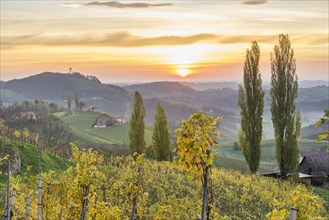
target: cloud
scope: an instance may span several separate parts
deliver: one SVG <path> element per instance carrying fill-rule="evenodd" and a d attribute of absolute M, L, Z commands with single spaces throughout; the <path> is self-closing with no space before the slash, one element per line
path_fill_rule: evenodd
<path fill-rule="evenodd" d="M 78 45 L 83 46 L 103 46 L 126 47 L 141 47 L 145 46 L 178 45 L 185 45 L 194 43 L 200 41 L 204 41 L 214 39 L 216 38 L 216 35 L 210 34 L 199 34 L 187 36 L 171 36 L 149 37 L 141 37 L 132 35 L 126 32 L 120 32 L 116 33 L 99 36 L 88 35 L 76 36 L 66 36 L 62 35 L 54 36 L 37 35 L 3 36 L 2 38 L 2 42 L 4 46 L 11 46 L 34 45 L 63 46 L 71 45 L 72 46 Z"/>
<path fill-rule="evenodd" d="M 267 3 L 267 0 L 248 0 L 242 3 L 244 4 L 251 5 L 255 5 Z"/>
<path fill-rule="evenodd" d="M 117 8 L 143 8 L 156 7 L 167 6 L 171 6 L 174 4 L 168 3 L 160 3 L 156 4 L 142 3 L 122 3 L 115 1 L 104 2 L 92 1 L 94 2 L 90 2 L 83 5 L 88 6 L 101 6 Z"/>
<path fill-rule="evenodd" d="M 60 6 L 66 7 L 77 8 L 83 5 L 80 4 L 68 3 L 60 5 Z"/>
<path fill-rule="evenodd" d="M 2 49 L 9 49 L 14 47 L 38 45 L 49 46 L 80 46 L 95 47 L 99 46 L 116 47 L 136 47 L 159 46 L 187 45 L 199 42 L 206 42 L 216 44 L 227 44 L 250 43 L 254 40 L 263 43 L 276 43 L 278 36 L 276 35 L 224 35 L 208 34 L 204 33 L 186 36 L 170 36 L 146 37 L 133 35 L 127 32 L 115 32 L 117 33 L 98 35 L 35 35 L 2 36 Z M 299 42 L 305 44 L 320 45 L 327 44 L 327 35 L 323 33 L 312 34 L 312 37 L 298 34 L 292 35 L 291 40 L 297 43 Z"/>
<path fill-rule="evenodd" d="M 218 41 L 217 42 L 221 44 L 226 44 L 245 43 L 250 43 L 253 41 L 255 41 L 265 43 L 271 43 L 276 41 L 278 37 L 277 35 L 254 35 L 218 35 L 217 37 Z"/>

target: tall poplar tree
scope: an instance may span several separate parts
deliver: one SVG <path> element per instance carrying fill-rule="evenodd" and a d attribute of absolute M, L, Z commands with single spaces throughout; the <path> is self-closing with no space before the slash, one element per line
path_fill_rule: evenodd
<path fill-rule="evenodd" d="M 75 98 L 75 103 L 77 111 L 79 110 L 80 104 L 80 96 L 78 92 L 77 91 Z"/>
<path fill-rule="evenodd" d="M 276 146 L 276 157 L 278 165 L 279 166 L 282 178 L 286 178 L 290 172 L 294 172 L 299 160 L 299 148 L 297 140 L 300 133 L 300 114 L 296 110 L 295 103 L 298 93 L 298 80 L 296 74 L 296 62 L 294 58 L 294 51 L 291 47 L 289 36 L 280 34 L 279 37 L 279 45 L 274 46 L 274 51 L 271 55 L 271 95 L 272 99 L 271 108 L 272 117 Z"/>
<path fill-rule="evenodd" d="M 261 75 L 259 69 L 260 50 L 258 45 L 256 41 L 253 40 L 251 50 L 247 49 L 246 54 L 246 58 L 244 66 L 244 86 L 240 86 L 239 91 L 238 103 L 240 107 L 241 121 L 241 130 L 239 133 L 239 141 L 243 151 L 244 156 L 248 164 L 250 171 L 253 173 L 257 172 L 259 165 L 261 154 L 262 125 L 264 102 L 264 92 L 262 88 L 262 84 Z"/>
<path fill-rule="evenodd" d="M 155 156 L 157 160 L 162 161 L 168 161 L 170 158 L 170 143 L 168 127 L 167 119 L 165 114 L 165 110 L 163 109 L 159 103 L 157 103 L 156 108 L 156 112 L 154 120 L 154 128 L 152 136 L 152 140 L 153 148 L 155 152 Z"/>
<path fill-rule="evenodd" d="M 143 103 L 142 97 L 138 91 L 135 92 L 133 110 L 131 115 L 130 124 L 129 136 L 130 142 L 129 144 L 131 153 L 138 152 L 136 153 L 140 154 L 144 153 L 145 145 L 146 145 L 145 140 L 144 132 L 145 128 L 144 118 L 146 113 L 145 110 Z"/>
<path fill-rule="evenodd" d="M 71 96 L 69 93 L 67 96 L 67 100 L 68 110 L 71 110 Z"/>

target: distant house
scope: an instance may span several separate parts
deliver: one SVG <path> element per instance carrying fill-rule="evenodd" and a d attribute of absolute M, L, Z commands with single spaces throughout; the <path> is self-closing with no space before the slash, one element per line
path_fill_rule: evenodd
<path fill-rule="evenodd" d="M 126 123 L 126 119 L 122 116 L 120 116 L 120 117 L 116 119 L 119 124 L 123 124 Z"/>
<path fill-rule="evenodd" d="M 303 174 L 306 174 L 311 176 L 311 184 L 314 185 L 323 185 L 328 181 L 329 171 L 329 155 L 325 153 L 313 153 L 304 156 L 297 168 L 297 171 Z"/>
<path fill-rule="evenodd" d="M 97 118 L 95 123 L 93 127 L 98 128 L 103 128 L 107 127 L 107 119 L 105 118 Z"/>
<path fill-rule="evenodd" d="M 103 128 L 115 125 L 118 122 L 115 119 L 106 114 L 100 114 L 97 118 L 93 126 L 95 128 Z"/>
<path fill-rule="evenodd" d="M 36 115 L 35 113 L 30 111 L 31 112 L 20 112 L 18 119 L 19 117 L 19 119 L 23 119 L 36 120 Z"/>

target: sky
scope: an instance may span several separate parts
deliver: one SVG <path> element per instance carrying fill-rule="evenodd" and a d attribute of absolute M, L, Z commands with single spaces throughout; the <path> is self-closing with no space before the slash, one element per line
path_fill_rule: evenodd
<path fill-rule="evenodd" d="M 94 75 L 102 81 L 111 83 L 120 82 L 175 81 L 225 81 L 242 80 L 246 49 L 250 48 L 252 40 L 257 40 L 261 50 L 260 69 L 264 81 L 270 80 L 270 55 L 278 41 L 279 34 L 288 34 L 295 54 L 298 79 L 303 80 L 329 80 L 329 63 L 328 16 L 329 0 L 233 0 L 229 1 L 221 0 L 145 0 L 98 1 L 88 0 L 38 0 L 1 0 L 1 55 L 0 60 L 1 80 L 5 81 L 17 78 L 21 78 L 47 71 L 68 73 L 70 68 L 85 75 Z"/>

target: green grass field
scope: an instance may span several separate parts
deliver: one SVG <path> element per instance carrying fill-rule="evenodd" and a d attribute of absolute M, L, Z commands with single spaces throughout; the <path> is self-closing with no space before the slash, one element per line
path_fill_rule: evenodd
<path fill-rule="evenodd" d="M 128 135 L 129 125 L 127 124 L 124 124 L 120 125 L 103 128 L 91 128 L 83 130 L 85 132 L 98 138 L 104 139 L 112 143 L 118 143 L 122 144 L 123 143 L 128 142 Z"/>
<path fill-rule="evenodd" d="M 77 113 L 67 116 L 61 117 L 62 120 L 69 125 L 72 130 L 73 135 L 75 139 L 79 139 L 78 142 L 91 143 L 116 144 L 120 144 L 127 145 L 129 139 L 128 134 L 129 128 L 129 124 L 127 123 L 104 128 L 93 128 L 92 126 L 100 113 Z M 147 130 L 145 131 L 146 137 L 146 142 L 150 144 L 151 138 L 151 131 Z M 147 129 L 150 128 L 146 125 Z"/>
<path fill-rule="evenodd" d="M 62 117 L 61 118 L 65 123 L 69 124 L 70 127 L 79 130 L 83 130 L 91 128 L 97 118 L 99 114 L 97 113 L 77 113 Z"/>
<path fill-rule="evenodd" d="M 83 143 L 91 144 L 95 143 L 110 144 L 116 144 L 127 145 L 129 141 L 128 132 L 129 128 L 129 124 L 125 124 L 104 128 L 92 128 L 92 126 L 99 114 L 100 113 L 78 113 L 67 116 L 62 116 L 62 120 L 70 126 L 72 130 L 74 138 L 79 140 L 76 144 Z M 237 140 L 236 132 L 230 129 L 222 127 L 218 130 L 222 133 L 219 139 L 219 146 L 215 148 L 218 153 L 218 155 L 215 161 L 215 165 L 226 168 L 230 168 L 247 172 L 248 168 L 241 150 L 237 151 L 233 150 L 233 142 Z M 262 142 L 262 154 L 260 163 L 259 172 L 277 171 L 275 155 L 275 143 L 273 139 L 271 140 L 266 140 Z M 329 142 L 319 142 L 312 140 L 304 139 L 300 139 L 299 143 L 301 151 L 309 151 L 322 150 Z M 146 140 L 149 145 L 151 142 L 151 127 L 147 125 L 146 136 Z"/>
<path fill-rule="evenodd" d="M 78 143 L 88 143 L 119 144 L 127 145 L 129 141 L 128 133 L 129 129 L 129 123 L 125 124 L 103 128 L 93 128 L 92 126 L 99 114 L 100 113 L 77 113 L 67 116 L 61 113 L 56 116 L 60 117 L 64 122 L 68 124 L 72 130 L 73 135 L 74 139 L 78 139 Z M 219 138 L 219 142 L 232 142 L 237 140 L 237 134 L 232 130 L 225 127 L 220 127 L 219 130 L 221 133 L 221 137 Z M 146 124 L 146 132 L 145 130 L 147 144 L 151 144 L 152 126 Z"/>
<path fill-rule="evenodd" d="M 214 164 L 225 168 L 230 168 L 245 171 L 247 170 L 247 166 L 242 151 L 237 151 L 233 150 L 233 143 L 224 142 L 226 143 L 220 143 L 218 147 L 214 147 L 218 154 Z M 261 172 L 277 171 L 276 161 L 275 156 L 275 140 L 266 140 L 262 142 L 262 152 L 259 170 Z M 300 139 L 299 142 L 301 152 L 306 151 L 323 151 L 324 147 L 328 145 L 328 142 L 318 142 L 314 140 L 304 139 Z"/>

